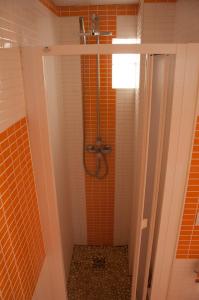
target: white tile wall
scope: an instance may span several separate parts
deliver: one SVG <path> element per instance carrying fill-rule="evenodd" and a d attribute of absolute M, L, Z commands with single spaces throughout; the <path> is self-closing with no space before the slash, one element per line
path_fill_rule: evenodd
<path fill-rule="evenodd" d="M 198 0 L 178 0 L 177 3 L 144 3 L 143 7 L 142 18 L 142 28 L 141 30 L 142 42 L 149 43 L 165 43 L 170 42 L 168 43 L 176 42 L 180 43 L 189 42 L 199 42 L 199 24 L 198 20 L 199 10 L 199 4 Z M 138 22 L 138 28 L 140 27 Z"/>
<path fill-rule="evenodd" d="M 117 38 L 137 38 L 137 16 L 117 16 Z"/>
<path fill-rule="evenodd" d="M 37 0 L 20 0 L 16 1 L 10 0 L 0 0 L 0 9 L 1 13 L 0 18 L 0 48 L 5 48 L 30 45 L 44 45 L 53 43 L 55 41 L 56 29 L 56 17 Z M 0 49 L 0 126 L 0 130 L 2 130 L 9 126 L 25 115 L 25 102 L 24 98 L 22 74 L 19 49 L 18 48 L 12 50 L 8 49 Z"/>
<path fill-rule="evenodd" d="M 44 45 L 54 42 L 56 30 L 54 24 L 56 17 L 37 0 L 1 0 L 0 3 L 1 12 L 0 21 L 0 43 L 1 47 L 10 42 L 12 46 L 39 45 Z"/>
<path fill-rule="evenodd" d="M 20 59 L 20 53 L 18 47 L 13 49 L 0 49 L 0 131 L 2 131 L 20 119 L 25 115 L 25 103 L 23 86 L 22 73 Z"/>
<path fill-rule="evenodd" d="M 176 4 L 174 3 L 145 3 L 143 8 L 142 29 L 142 42 L 147 43 L 170 43 L 174 41 L 175 21 L 175 14 Z"/>
<path fill-rule="evenodd" d="M 79 28 L 79 17 L 63 17 L 59 19 L 60 33 L 60 40 L 61 44 L 68 44 L 72 43 L 74 44 L 78 44 L 80 43 Z"/>
<path fill-rule="evenodd" d="M 197 0 L 178 0 L 177 4 L 176 5 L 176 15 L 175 36 L 175 41 L 180 43 L 189 42 L 199 42 L 199 1 Z"/>

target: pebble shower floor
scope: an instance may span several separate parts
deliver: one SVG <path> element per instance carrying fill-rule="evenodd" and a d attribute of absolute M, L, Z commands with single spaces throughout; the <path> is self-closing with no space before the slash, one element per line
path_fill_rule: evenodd
<path fill-rule="evenodd" d="M 110 246 L 74 246 L 73 254 L 68 283 L 68 296 L 69 300 L 130 300 L 131 292 L 131 276 L 129 276 L 128 268 L 128 246 L 122 246 L 112 247 Z"/>

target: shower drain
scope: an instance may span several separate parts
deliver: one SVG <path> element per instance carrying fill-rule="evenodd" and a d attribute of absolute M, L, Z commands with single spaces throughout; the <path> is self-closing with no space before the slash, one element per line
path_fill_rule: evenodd
<path fill-rule="evenodd" d="M 101 257 L 101 256 L 99 257 L 93 257 L 92 260 L 93 263 L 92 264 L 93 268 L 98 269 L 103 269 L 105 268 L 106 260 L 105 262 L 105 257 Z"/>

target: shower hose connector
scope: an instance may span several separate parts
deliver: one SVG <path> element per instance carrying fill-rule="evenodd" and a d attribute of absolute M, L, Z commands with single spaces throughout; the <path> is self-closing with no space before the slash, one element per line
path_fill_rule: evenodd
<path fill-rule="evenodd" d="M 96 144 L 90 144 L 86 145 L 84 152 L 92 153 L 96 155 L 96 167 L 94 172 L 89 171 L 86 166 L 85 155 L 84 158 L 84 164 L 86 172 L 89 175 L 97 178 L 98 179 L 103 179 L 107 176 L 109 171 L 106 155 L 112 152 L 112 148 L 110 145 L 104 144 L 102 143 L 101 138 L 96 140 Z M 103 167 L 103 171 L 102 169 Z"/>
<path fill-rule="evenodd" d="M 96 154 L 98 153 L 107 154 L 111 153 L 112 149 L 113 148 L 109 145 L 100 143 L 100 144 L 95 143 L 97 144 L 92 144 L 86 145 L 86 149 L 85 150 L 90 153 L 96 153 Z"/>

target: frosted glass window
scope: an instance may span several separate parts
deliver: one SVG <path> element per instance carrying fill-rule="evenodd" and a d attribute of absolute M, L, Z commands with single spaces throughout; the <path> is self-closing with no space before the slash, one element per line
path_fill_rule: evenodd
<path fill-rule="evenodd" d="M 113 54 L 112 57 L 112 88 L 119 89 L 136 89 L 139 87 L 140 65 L 140 55 L 138 54 Z M 114 44 L 134 44 L 138 43 L 138 39 L 117 39 L 117 38 L 112 40 L 113 45 Z"/>

